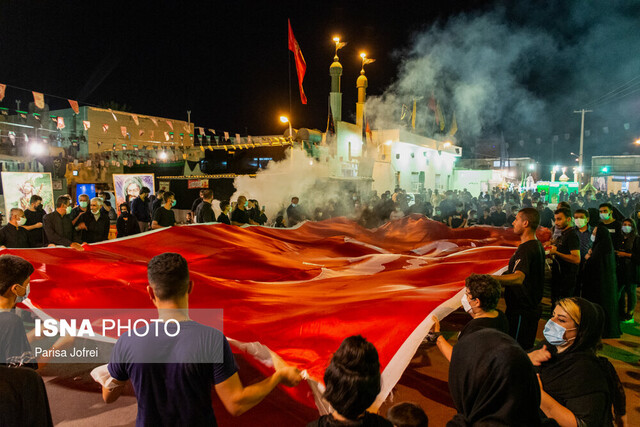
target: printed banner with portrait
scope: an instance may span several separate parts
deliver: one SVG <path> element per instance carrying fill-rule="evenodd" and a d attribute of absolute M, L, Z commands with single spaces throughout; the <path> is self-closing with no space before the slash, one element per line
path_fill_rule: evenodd
<path fill-rule="evenodd" d="M 140 190 L 143 187 L 148 187 L 153 195 L 155 193 L 154 182 L 154 174 L 113 174 L 113 178 L 116 201 L 116 206 L 120 206 L 121 203 L 130 202 L 134 198 L 139 196 Z"/>
<path fill-rule="evenodd" d="M 51 173 L 23 172 L 2 172 L 2 179 L 5 207 L 7 214 L 13 208 L 19 208 L 25 210 L 29 207 L 29 203 L 32 196 L 35 195 L 42 197 L 42 206 L 48 213 L 53 211 L 55 202 L 53 196 Z"/>

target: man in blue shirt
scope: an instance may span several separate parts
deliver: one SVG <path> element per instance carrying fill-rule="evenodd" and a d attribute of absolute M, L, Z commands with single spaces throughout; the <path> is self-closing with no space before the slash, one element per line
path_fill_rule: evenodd
<path fill-rule="evenodd" d="M 239 378 L 234 358 L 226 338 L 219 330 L 191 321 L 188 316 L 188 299 L 193 287 L 186 260 L 177 253 L 164 253 L 153 258 L 148 265 L 148 293 L 168 329 L 167 335 L 160 333 L 158 337 L 153 333 L 142 337 L 135 334 L 121 336 L 115 345 L 108 368 L 109 374 L 113 379 L 107 387 L 103 386 L 103 398 L 106 403 L 114 402 L 123 391 L 127 380 L 131 380 L 138 402 L 137 426 L 154 425 L 166 425 L 213 426 L 217 425 L 211 402 L 211 386 L 213 385 L 225 408 L 234 416 L 242 414 L 260 402 L 280 383 L 286 386 L 296 386 L 302 379 L 298 370 L 292 367 L 279 368 L 271 377 L 245 388 Z"/>

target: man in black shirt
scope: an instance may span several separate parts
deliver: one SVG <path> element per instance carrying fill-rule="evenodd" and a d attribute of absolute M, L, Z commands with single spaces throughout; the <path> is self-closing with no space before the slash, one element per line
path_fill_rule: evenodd
<path fill-rule="evenodd" d="M 11 209 L 8 223 L 4 227 L 0 228 L 0 248 L 29 248 L 28 232 L 22 227 L 26 221 L 22 209 L 16 208 Z"/>
<path fill-rule="evenodd" d="M 540 217 L 540 225 L 549 229 L 552 225 L 552 221 L 554 218 L 554 214 L 549 208 L 545 206 L 544 202 L 541 201 L 537 203 L 537 209 L 539 213 Z"/>
<path fill-rule="evenodd" d="M 499 200 L 495 204 L 495 210 L 491 215 L 491 224 L 494 226 L 503 226 L 506 224 L 507 218 L 506 214 L 502 209 L 502 204 Z"/>
<path fill-rule="evenodd" d="M 82 240 L 88 243 L 93 243 L 108 240 L 108 237 L 110 229 L 110 220 L 108 215 L 103 214 L 101 210 L 103 202 L 101 198 L 96 197 L 90 200 L 90 208 L 86 213 L 82 214 L 76 224 L 76 230 L 81 232 Z"/>
<path fill-rule="evenodd" d="M 52 212 L 44 216 L 43 221 L 43 226 L 47 242 L 51 246 L 59 245 L 64 246 L 68 246 L 81 251 L 85 249 L 79 243 L 75 242 L 73 234 L 74 228 L 69 215 L 71 211 L 71 202 L 69 197 L 65 195 L 59 197 L 56 201 L 56 209 Z"/>
<path fill-rule="evenodd" d="M 155 198 L 152 203 L 151 208 L 151 212 L 152 216 L 159 207 L 161 207 L 164 202 L 164 198 L 163 198 L 165 190 L 158 190 L 156 193 Z"/>
<path fill-rule="evenodd" d="M 212 203 L 214 195 L 212 190 L 209 189 L 201 191 L 202 198 L 202 202 L 196 208 L 195 213 L 196 223 L 207 223 L 215 221 L 215 215 L 212 208 Z"/>
<path fill-rule="evenodd" d="M 515 233 L 521 236 L 521 242 L 515 254 L 511 257 L 506 275 L 494 276 L 505 287 L 506 315 L 509 323 L 510 335 L 526 350 L 530 349 L 534 343 L 541 312 L 539 305 L 542 298 L 543 291 L 545 256 L 544 250 L 535 233 L 540 221 L 538 210 L 531 208 L 525 208 L 519 211 L 513 224 Z"/>
<path fill-rule="evenodd" d="M 29 246 L 34 248 L 43 246 L 43 218 L 46 213 L 42 207 L 42 198 L 38 195 L 33 195 L 30 200 L 30 204 L 28 209 L 24 211 L 26 222 L 23 227 L 28 231 L 29 241 Z"/>
<path fill-rule="evenodd" d="M 202 189 L 199 192 L 199 198 L 195 199 L 193 203 L 191 209 L 191 214 L 192 212 L 194 219 L 197 215 L 197 209 L 200 204 L 204 201 L 204 192 L 208 190 Z"/>
<path fill-rule="evenodd" d="M 549 252 L 549 255 L 554 257 L 552 265 L 552 275 L 551 290 L 552 310 L 557 301 L 561 299 L 574 296 L 579 263 L 581 259 L 580 254 L 580 241 L 575 229 L 570 223 L 571 217 L 571 213 L 569 209 L 565 208 L 560 208 L 555 211 L 555 225 L 556 229 L 561 230 L 559 236 L 552 240 Z"/>
<path fill-rule="evenodd" d="M 241 226 L 247 224 L 258 225 L 256 222 L 251 220 L 246 209 L 248 204 L 247 200 L 245 196 L 239 196 L 237 202 L 236 208 L 233 210 L 231 218 L 231 225 Z"/>
<path fill-rule="evenodd" d="M 288 226 L 292 227 L 306 219 L 304 213 L 302 209 L 299 205 L 299 198 L 294 196 L 291 200 L 291 204 L 287 208 L 287 218 Z"/>
<path fill-rule="evenodd" d="M 175 214 L 171 208 L 176 204 L 175 196 L 174 192 L 166 191 L 163 196 L 164 205 L 163 205 L 156 210 L 153 215 L 152 229 L 158 229 L 175 225 Z"/>
<path fill-rule="evenodd" d="M 604 225 L 610 233 L 614 249 L 619 247 L 622 241 L 622 237 L 621 222 L 615 219 L 613 215 L 613 207 L 610 203 L 606 202 L 599 205 L 600 224 Z"/>
<path fill-rule="evenodd" d="M 231 223 L 229 217 L 230 209 L 230 205 L 229 201 L 222 201 L 221 203 L 220 201 L 220 206 L 221 212 L 217 219 L 217 222 L 222 223 L 229 225 L 231 225 Z"/>
<path fill-rule="evenodd" d="M 80 216 L 89 210 L 89 206 L 90 200 L 89 196 L 85 194 L 81 194 L 78 198 L 79 203 L 76 207 L 72 209 L 69 215 L 73 225 L 76 226 L 78 220 Z"/>

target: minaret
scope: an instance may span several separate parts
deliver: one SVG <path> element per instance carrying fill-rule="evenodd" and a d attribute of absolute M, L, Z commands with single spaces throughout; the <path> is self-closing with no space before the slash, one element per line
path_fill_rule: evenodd
<path fill-rule="evenodd" d="M 337 53 L 338 49 L 344 45 L 340 43 L 339 38 L 335 37 L 334 40 L 336 43 L 336 51 L 333 62 L 330 67 L 331 85 L 331 89 L 329 102 L 334 121 L 334 122 L 341 121 L 342 100 L 341 85 L 341 77 L 343 70 L 343 68 L 339 61 Z"/>
<path fill-rule="evenodd" d="M 356 105 L 356 125 L 363 126 L 364 118 L 364 113 L 366 98 L 366 89 L 368 86 L 368 80 L 365 74 L 364 68 L 360 71 L 360 75 L 357 80 L 358 101 Z"/>

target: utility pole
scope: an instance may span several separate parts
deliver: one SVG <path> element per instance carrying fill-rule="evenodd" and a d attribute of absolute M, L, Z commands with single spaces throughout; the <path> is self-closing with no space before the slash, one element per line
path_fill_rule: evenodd
<path fill-rule="evenodd" d="M 580 141 L 579 162 L 580 184 L 581 186 L 584 177 L 583 158 L 584 136 L 585 113 L 589 113 L 593 111 L 591 110 L 580 109 L 582 110 L 574 111 L 574 113 L 581 114 L 581 128 Z"/>
<path fill-rule="evenodd" d="M 190 118 L 191 114 L 191 110 L 187 110 L 188 120 L 188 128 L 189 130 L 188 135 L 190 132 L 190 128 L 191 122 Z M 193 140 L 192 143 L 193 145 Z M 193 133 L 195 134 L 195 132 Z M 193 136 L 195 137 L 195 135 Z"/>

